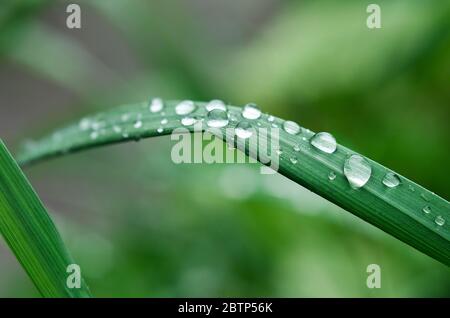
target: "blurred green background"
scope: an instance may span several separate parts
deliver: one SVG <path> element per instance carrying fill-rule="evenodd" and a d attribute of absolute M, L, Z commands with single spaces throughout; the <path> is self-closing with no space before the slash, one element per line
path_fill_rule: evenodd
<path fill-rule="evenodd" d="M 238 106 L 253 101 L 269 113 L 295 121 L 315 131 L 331 131 L 339 142 L 395 170 L 448 199 L 450 191 L 445 164 L 449 161 L 450 59 L 450 1 L 395 0 L 375 2 L 381 6 L 382 29 L 370 30 L 366 25 L 368 1 L 196 0 L 141 1 L 137 0 L 80 0 L 82 29 L 67 29 L 67 1 L 0 1 L 0 135 L 14 151 L 21 140 L 39 135 L 80 116 L 124 103 L 140 102 L 154 95 L 170 99 L 208 100 L 218 98 Z M 171 140 L 167 136 L 83 152 L 39 164 L 24 170 L 53 217 L 95 296 L 192 296 L 383 297 L 450 296 L 450 269 L 279 175 L 260 175 L 257 164 L 175 165 L 170 159 Z M 0 297 L 28 297 L 38 294 L 2 239 L 0 243 Z M 366 266 L 373 263 L 382 266 L 382 289 L 366 288 Z"/>

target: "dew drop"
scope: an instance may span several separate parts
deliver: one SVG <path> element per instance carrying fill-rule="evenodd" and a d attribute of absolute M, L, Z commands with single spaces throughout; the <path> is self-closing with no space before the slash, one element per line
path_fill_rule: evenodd
<path fill-rule="evenodd" d="M 283 129 L 288 133 L 292 135 L 296 135 L 299 134 L 301 129 L 299 125 L 296 123 L 292 121 L 285 121 L 283 124 Z"/>
<path fill-rule="evenodd" d="M 181 102 L 175 107 L 175 111 L 177 115 L 186 115 L 192 113 L 196 108 L 196 106 L 193 101 L 186 100 Z"/>
<path fill-rule="evenodd" d="M 207 120 L 206 122 L 209 127 L 216 128 L 221 128 L 226 126 L 229 122 L 228 115 L 227 111 L 219 109 L 214 109 L 207 113 Z"/>
<path fill-rule="evenodd" d="M 79 124 L 79 128 L 83 131 L 88 130 L 90 127 L 91 123 L 90 119 L 86 118 L 84 118 L 80 120 Z"/>
<path fill-rule="evenodd" d="M 235 132 L 238 137 L 242 139 L 246 139 L 251 137 L 253 133 L 253 127 L 250 122 L 246 121 L 242 121 L 238 123 L 238 124 L 235 128 Z"/>
<path fill-rule="evenodd" d="M 312 137 L 310 142 L 314 147 L 326 153 L 330 154 L 336 151 L 337 144 L 335 138 L 330 134 L 326 132 L 319 132 Z"/>
<path fill-rule="evenodd" d="M 276 152 L 276 153 L 278 156 L 282 155 L 283 151 L 281 149 L 277 149 Z"/>
<path fill-rule="evenodd" d="M 431 207 L 427 205 L 428 206 L 423 207 L 422 211 L 427 214 L 431 213 Z"/>
<path fill-rule="evenodd" d="M 423 200 L 427 202 L 431 201 L 430 200 L 428 196 L 424 193 L 423 193 L 420 195 Z"/>
<path fill-rule="evenodd" d="M 445 224 L 445 220 L 442 216 L 438 215 L 437 217 L 436 215 L 435 222 L 436 224 L 440 226 L 443 226 Z"/>
<path fill-rule="evenodd" d="M 160 98 L 153 98 L 150 102 L 149 107 L 149 111 L 153 113 L 156 113 L 161 111 L 164 107 L 164 103 L 162 99 Z"/>
<path fill-rule="evenodd" d="M 359 155 L 351 155 L 346 161 L 344 165 L 344 174 L 350 184 L 353 188 L 361 188 L 367 183 L 370 178 L 371 174 L 371 170 L 372 170 L 370 165 L 366 159 Z"/>
<path fill-rule="evenodd" d="M 128 121 L 128 120 L 130 116 L 127 112 L 125 115 L 124 113 L 121 117 L 121 120 L 124 122 Z"/>
<path fill-rule="evenodd" d="M 184 126 L 189 126 L 194 125 L 197 121 L 198 120 L 194 117 L 189 117 L 189 116 L 187 117 L 183 117 L 181 120 L 181 124 Z"/>
<path fill-rule="evenodd" d="M 134 128 L 138 129 L 138 128 L 142 127 L 142 121 L 141 120 L 137 120 L 134 125 Z"/>
<path fill-rule="evenodd" d="M 271 127 L 272 126 L 274 128 L 278 128 L 278 125 L 276 123 L 272 123 Z"/>
<path fill-rule="evenodd" d="M 158 133 L 162 133 L 164 131 L 163 127 L 159 127 L 157 130 Z"/>
<path fill-rule="evenodd" d="M 409 185 L 408 188 L 411 192 L 415 192 L 415 190 L 413 186 L 411 185 Z"/>
<path fill-rule="evenodd" d="M 269 115 L 267 119 L 268 122 L 273 122 L 275 120 L 274 116 L 270 115 Z"/>
<path fill-rule="evenodd" d="M 120 126 L 115 125 L 114 127 L 113 125 L 113 131 L 117 133 L 121 133 L 122 130 Z"/>
<path fill-rule="evenodd" d="M 391 172 L 387 172 L 382 181 L 382 183 L 386 186 L 390 188 L 394 188 L 398 186 L 400 183 L 400 178 L 395 174 Z"/>
<path fill-rule="evenodd" d="M 247 119 L 252 120 L 258 119 L 261 115 L 261 111 L 259 107 L 255 104 L 254 103 L 250 103 L 246 105 L 245 105 L 243 110 L 242 112 L 242 116 Z"/>
<path fill-rule="evenodd" d="M 122 135 L 123 138 L 128 138 L 129 136 L 130 135 L 126 132 L 123 132 Z"/>
<path fill-rule="evenodd" d="M 291 157 L 290 160 L 292 164 L 296 164 L 298 161 L 296 157 Z"/>
<path fill-rule="evenodd" d="M 297 152 L 299 152 L 301 148 L 299 148 L 301 147 L 297 144 L 293 146 L 293 150 Z"/>
<path fill-rule="evenodd" d="M 93 141 L 94 140 L 98 138 L 98 133 L 97 131 L 93 131 L 92 133 L 91 131 L 90 137 Z"/>
<path fill-rule="evenodd" d="M 330 181 L 334 181 L 336 178 L 336 174 L 332 171 L 328 174 L 328 178 Z"/>
<path fill-rule="evenodd" d="M 215 109 L 219 109 L 225 111 L 227 110 L 227 108 L 224 102 L 220 100 L 211 100 L 205 107 L 208 112 L 213 110 Z"/>
<path fill-rule="evenodd" d="M 169 122 L 168 121 L 165 117 L 164 119 L 162 119 L 160 123 L 162 124 L 160 125 L 165 125 Z"/>

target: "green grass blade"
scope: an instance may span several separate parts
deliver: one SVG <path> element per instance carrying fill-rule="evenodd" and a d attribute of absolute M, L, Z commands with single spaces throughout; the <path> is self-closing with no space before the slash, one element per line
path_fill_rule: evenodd
<path fill-rule="evenodd" d="M 91 296 L 87 286 L 82 280 L 80 289 L 75 288 L 71 289 L 66 286 L 67 275 L 66 270 L 68 265 L 74 263 L 64 245 L 59 234 L 42 203 L 1 139 L 0 142 L 0 231 L 11 249 L 43 297 L 86 297 Z"/>
<path fill-rule="evenodd" d="M 279 144 L 282 150 L 279 173 L 316 193 L 397 238 L 445 264 L 450 265 L 450 205 L 448 201 L 404 177 L 397 174 L 401 181 L 400 185 L 394 188 L 389 188 L 382 183 L 383 178 L 390 170 L 378 163 L 368 159 L 372 169 L 370 180 L 362 188 L 352 189 L 343 172 L 344 163 L 349 156 L 357 153 L 339 144 L 335 153 L 329 154 L 319 151 L 310 145 L 310 140 L 314 133 L 307 129 L 302 129 L 301 135 L 291 135 L 280 129 Z M 53 134 L 38 141 L 29 143 L 19 155 L 20 163 L 25 164 L 70 152 L 102 145 L 155 136 L 169 134 L 176 128 L 182 127 L 179 116 L 173 111 L 177 101 L 167 101 L 163 114 L 149 112 L 147 103 L 122 106 L 87 118 L 98 126 L 96 130 L 82 129 L 87 119 L 58 130 Z M 254 122 L 261 127 L 270 127 L 274 124 L 281 126 L 284 121 L 278 117 L 270 123 L 266 114 Z M 203 118 L 207 115 L 204 103 L 196 103 L 198 107 L 193 115 Z M 228 109 L 230 117 L 241 118 L 241 108 L 229 106 Z M 337 177 L 331 182 L 328 177 L 332 171 Z M 423 210 L 427 205 L 432 211 L 426 214 Z M 238 123 L 232 120 L 227 127 L 233 127 Z M 161 122 L 163 117 L 169 122 L 162 127 Z M 294 163 L 289 159 L 297 157 L 298 162 Z M 294 150 L 294 145 L 299 145 L 300 151 Z M 142 125 L 134 125 L 138 120 L 142 121 Z M 163 128 L 162 133 L 159 128 Z"/>

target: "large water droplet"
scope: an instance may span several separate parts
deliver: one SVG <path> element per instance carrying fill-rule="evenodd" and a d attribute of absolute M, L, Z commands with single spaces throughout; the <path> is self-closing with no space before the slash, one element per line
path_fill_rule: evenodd
<path fill-rule="evenodd" d="M 261 111 L 257 105 L 252 103 L 248 103 L 250 104 L 245 105 L 243 110 L 242 112 L 242 116 L 247 119 L 252 120 L 258 119 L 261 115 Z"/>
<path fill-rule="evenodd" d="M 316 148 L 326 153 L 330 154 L 336 151 L 337 144 L 335 138 L 330 134 L 326 132 L 319 132 L 312 137 L 310 143 Z"/>
<path fill-rule="evenodd" d="M 328 175 L 328 179 L 331 181 L 335 180 L 336 179 L 336 175 L 332 170 Z"/>
<path fill-rule="evenodd" d="M 427 214 L 431 213 L 431 207 L 427 205 L 428 206 L 423 207 L 422 211 Z"/>
<path fill-rule="evenodd" d="M 235 128 L 235 132 L 238 137 L 242 139 L 246 139 L 252 136 L 254 130 L 252 125 L 247 121 L 242 121 L 238 123 L 238 124 Z"/>
<path fill-rule="evenodd" d="M 227 108 L 224 102 L 220 100 L 211 100 L 205 107 L 208 112 L 213 110 L 215 109 L 219 109 L 225 111 L 227 110 Z"/>
<path fill-rule="evenodd" d="M 387 172 L 382 181 L 382 183 L 386 186 L 390 188 L 394 188 L 398 186 L 400 183 L 400 178 L 395 174 L 391 172 Z"/>
<path fill-rule="evenodd" d="M 438 215 L 437 217 L 436 215 L 435 222 L 436 224 L 440 226 L 443 226 L 445 224 L 445 220 L 442 216 Z"/>
<path fill-rule="evenodd" d="M 189 116 L 187 117 L 183 117 L 181 120 L 181 124 L 184 126 L 189 126 L 194 125 L 197 121 L 198 120 L 194 117 L 189 117 Z"/>
<path fill-rule="evenodd" d="M 186 100 L 181 102 L 175 107 L 175 111 L 177 115 L 186 115 L 192 113 L 196 108 L 196 106 L 193 101 Z"/>
<path fill-rule="evenodd" d="M 290 134 L 295 135 L 299 133 L 300 133 L 301 128 L 300 127 L 298 124 L 292 121 L 285 121 L 283 124 L 283 128 L 286 132 Z"/>
<path fill-rule="evenodd" d="M 209 127 L 216 128 L 221 128 L 226 126 L 229 122 L 228 115 L 227 111 L 226 111 L 219 109 L 213 109 L 212 111 L 208 112 L 206 122 Z"/>
<path fill-rule="evenodd" d="M 164 103 L 162 99 L 160 98 L 155 98 L 150 101 L 149 108 L 150 112 L 155 113 L 160 112 L 164 107 Z"/>
<path fill-rule="evenodd" d="M 351 155 L 346 161 L 344 165 L 344 174 L 352 187 L 355 188 L 361 188 L 367 183 L 370 178 L 371 174 L 371 167 L 366 159 L 359 155 Z"/>

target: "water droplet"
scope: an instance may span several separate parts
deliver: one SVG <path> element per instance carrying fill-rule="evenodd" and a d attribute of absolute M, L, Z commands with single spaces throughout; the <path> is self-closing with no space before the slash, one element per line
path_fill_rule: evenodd
<path fill-rule="evenodd" d="M 90 119 L 86 118 L 84 118 L 80 120 L 79 124 L 79 128 L 83 131 L 88 130 L 90 127 L 91 123 Z"/>
<path fill-rule="evenodd" d="M 129 136 L 130 135 L 126 132 L 123 132 L 122 135 L 123 138 L 128 138 Z"/>
<path fill-rule="evenodd" d="M 158 133 L 162 133 L 164 131 L 163 127 L 159 127 L 157 130 Z"/>
<path fill-rule="evenodd" d="M 105 123 L 104 122 L 100 122 L 96 121 L 91 123 L 91 128 L 94 130 L 99 130 L 99 129 L 104 127 L 105 125 Z"/>
<path fill-rule="evenodd" d="M 431 213 L 431 209 L 432 210 L 430 206 L 426 205 L 428 206 L 423 207 L 422 211 L 427 214 Z"/>
<path fill-rule="evenodd" d="M 186 100 L 181 102 L 175 107 L 175 111 L 177 115 L 186 115 L 192 113 L 196 108 L 196 106 L 193 101 Z"/>
<path fill-rule="evenodd" d="M 336 178 L 336 174 L 332 171 L 328 174 L 328 178 L 330 181 L 334 181 Z"/>
<path fill-rule="evenodd" d="M 423 193 L 420 195 L 423 200 L 427 202 L 431 201 L 430 200 L 428 196 L 424 193 Z"/>
<path fill-rule="evenodd" d="M 283 153 L 281 149 L 277 149 L 276 152 L 276 154 L 279 156 L 283 154 L 281 153 Z"/>
<path fill-rule="evenodd" d="M 437 217 L 436 215 L 435 222 L 436 224 L 440 226 L 443 226 L 445 224 L 445 220 L 442 216 L 438 215 Z"/>
<path fill-rule="evenodd" d="M 247 119 L 252 120 L 258 119 L 261 115 L 261 111 L 257 105 L 252 103 L 248 103 L 250 104 L 245 105 L 243 110 L 242 112 L 242 116 Z"/>
<path fill-rule="evenodd" d="M 153 98 L 150 102 L 149 107 L 149 111 L 153 113 L 156 113 L 161 111 L 164 107 L 164 103 L 162 99 L 160 98 Z"/>
<path fill-rule="evenodd" d="M 298 124 L 292 121 L 285 121 L 283 124 L 283 129 L 288 133 L 292 135 L 296 135 L 299 133 L 300 133 L 301 128 L 300 127 Z"/>
<path fill-rule="evenodd" d="M 387 172 L 382 181 L 382 183 L 386 186 L 390 188 L 394 188 L 398 186 L 400 183 L 401 182 L 399 177 L 395 174 L 391 172 Z"/>
<path fill-rule="evenodd" d="M 229 122 L 228 115 L 227 111 L 219 109 L 214 109 L 207 113 L 207 122 L 206 122 L 209 127 L 217 128 L 221 128 L 226 126 Z"/>
<path fill-rule="evenodd" d="M 91 131 L 90 137 L 93 141 L 94 140 L 98 138 L 98 133 L 97 131 L 93 131 L 92 133 Z"/>
<path fill-rule="evenodd" d="M 271 115 L 269 115 L 267 119 L 268 122 L 273 122 L 275 119 L 275 117 Z"/>
<path fill-rule="evenodd" d="M 187 117 L 183 117 L 181 120 L 181 124 L 184 126 L 189 126 L 194 125 L 197 121 L 198 120 L 194 117 L 189 117 L 189 116 Z"/>
<path fill-rule="evenodd" d="M 138 129 L 138 128 L 142 127 L 142 121 L 141 120 L 137 120 L 134 125 L 134 128 Z"/>
<path fill-rule="evenodd" d="M 128 121 L 128 120 L 130 116 L 127 112 L 125 115 L 124 113 L 121 117 L 121 120 L 124 122 Z"/>
<path fill-rule="evenodd" d="M 164 125 L 168 123 L 168 121 L 165 117 L 164 119 L 162 119 L 160 123 L 162 124 L 160 125 Z"/>
<path fill-rule="evenodd" d="M 253 132 L 253 126 L 247 121 L 242 121 L 238 123 L 238 124 L 235 128 L 235 132 L 238 137 L 242 139 L 246 139 L 252 136 Z"/>
<path fill-rule="evenodd" d="M 274 128 L 278 128 L 278 125 L 276 123 L 272 123 L 271 127 L 272 126 Z"/>
<path fill-rule="evenodd" d="M 336 151 L 337 144 L 335 138 L 330 134 L 326 132 L 319 132 L 312 137 L 310 142 L 314 147 L 326 153 L 330 154 Z"/>
<path fill-rule="evenodd" d="M 113 125 L 113 131 L 117 133 L 121 133 L 122 130 L 120 126 L 115 125 L 114 127 Z"/>
<path fill-rule="evenodd" d="M 370 178 L 371 174 L 371 167 L 366 159 L 359 155 L 351 155 L 346 161 L 344 165 L 344 174 L 352 187 L 355 188 L 359 188 L 363 186 L 367 183 Z"/>
<path fill-rule="evenodd" d="M 211 100 L 205 107 L 208 112 L 209 112 L 215 109 L 219 109 L 225 111 L 227 110 L 227 108 L 224 102 L 220 100 Z"/>
<path fill-rule="evenodd" d="M 301 149 L 299 145 L 297 144 L 293 146 L 293 150 L 297 152 L 299 152 Z"/>
<path fill-rule="evenodd" d="M 292 164 L 296 164 L 298 161 L 296 157 L 291 157 L 290 160 Z"/>

